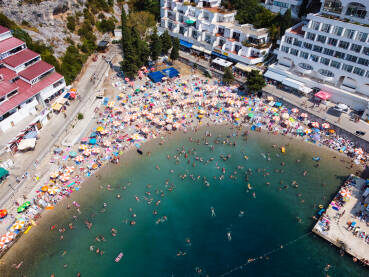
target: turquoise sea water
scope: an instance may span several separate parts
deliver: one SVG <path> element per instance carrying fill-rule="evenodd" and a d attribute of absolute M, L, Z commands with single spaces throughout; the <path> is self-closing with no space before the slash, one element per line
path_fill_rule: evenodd
<path fill-rule="evenodd" d="M 123 160 L 121 165 L 103 176 L 96 188 L 91 185 L 91 191 L 79 200 L 82 214 L 78 214 L 74 207 L 55 219 L 58 226 L 54 232 L 49 231 L 29 244 L 35 249 L 29 263 L 25 257 L 25 264 L 18 273 L 28 276 L 76 276 L 77 272 L 84 276 L 222 276 L 298 276 L 368 276 L 368 271 L 353 263 L 349 257 L 340 257 L 336 249 L 321 239 L 309 233 L 314 223 L 311 218 L 319 209 L 318 204 L 327 204 L 349 171 L 338 161 L 322 157 L 319 168 L 311 158 L 317 154 L 318 149 L 301 143 L 287 146 L 287 154 L 281 154 L 279 149 L 271 147 L 272 138 L 262 139 L 261 135 L 252 133 L 247 142 L 241 137 L 233 137 L 230 130 L 228 140 L 237 144 L 215 144 L 216 134 L 213 130 L 212 137 L 207 137 L 208 145 L 204 143 L 203 131 L 196 136 L 202 140 L 198 143 L 188 141 L 189 134 L 173 140 L 152 151 L 151 156 L 138 156 L 128 162 Z M 63 227 L 67 229 L 70 222 L 75 228 L 64 233 L 64 240 L 59 240 L 58 228 Z M 229 273 L 234 268 L 246 263 L 249 258 L 264 257 Z M 91 245 L 104 251 L 102 256 L 88 250 Z M 121 251 L 125 255 L 119 263 L 115 263 L 114 259 Z M 88 231 L 84 220 L 90 220 L 94 225 Z M 107 242 L 96 242 L 95 237 L 103 235 Z M 187 153 L 192 149 L 187 158 L 181 153 L 182 145 Z M 114 238 L 111 233 L 111 227 L 119 231 Z M 224 180 L 219 180 L 223 167 L 225 171 Z M 220 141 L 227 140 L 226 135 L 222 132 Z M 329 271 L 325 271 L 326 264 L 332 265 Z M 297 182 L 298 189 L 292 185 L 293 180 Z M 155 223 L 164 216 L 168 219 Z M 107 184 L 111 184 L 112 190 L 107 190 Z M 72 219 L 73 215 L 79 216 L 77 220 Z M 210 213 L 214 207 L 215 217 Z M 304 169 L 309 173 L 303 177 Z M 135 225 L 128 224 L 134 219 Z M 204 176 L 210 186 L 206 186 Z M 193 174 L 195 181 L 188 176 Z"/>

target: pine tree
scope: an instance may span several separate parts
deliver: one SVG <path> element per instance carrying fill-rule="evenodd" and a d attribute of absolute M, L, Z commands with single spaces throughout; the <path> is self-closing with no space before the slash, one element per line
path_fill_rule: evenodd
<path fill-rule="evenodd" d="M 170 55 L 170 59 L 173 61 L 177 60 L 179 56 L 179 50 L 180 44 L 179 39 L 175 37 L 174 39 L 173 37 L 172 43 L 172 47 L 173 45 Z"/>
<path fill-rule="evenodd" d="M 125 56 L 125 53 L 126 49 L 128 42 L 132 41 L 131 40 L 131 35 L 129 27 L 127 25 L 127 17 L 123 6 L 122 5 L 121 20 L 121 21 L 122 41 L 122 48 Z"/>
<path fill-rule="evenodd" d="M 224 70 L 223 79 L 223 83 L 227 84 L 227 85 L 231 84 L 234 80 L 234 76 L 230 67 L 226 67 Z"/>
<path fill-rule="evenodd" d="M 162 53 L 163 55 L 167 55 L 169 51 L 172 46 L 172 43 L 171 38 L 167 30 L 160 36 L 160 37 L 162 49 Z"/>
<path fill-rule="evenodd" d="M 150 47 L 150 54 L 151 58 L 153 61 L 157 61 L 161 53 L 161 41 L 157 33 L 156 27 L 154 31 L 155 32 L 151 35 L 150 40 L 151 38 Z"/>
<path fill-rule="evenodd" d="M 264 79 L 260 72 L 256 70 L 252 70 L 249 74 L 247 78 L 246 84 L 248 89 L 251 91 L 249 92 L 257 92 L 261 90 L 266 84 Z"/>

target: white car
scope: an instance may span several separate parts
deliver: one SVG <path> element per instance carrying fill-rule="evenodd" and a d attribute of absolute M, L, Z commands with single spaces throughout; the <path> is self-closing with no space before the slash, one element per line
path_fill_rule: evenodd
<path fill-rule="evenodd" d="M 339 112 L 347 113 L 349 109 L 347 105 L 343 104 L 339 104 L 335 106 L 334 109 Z"/>

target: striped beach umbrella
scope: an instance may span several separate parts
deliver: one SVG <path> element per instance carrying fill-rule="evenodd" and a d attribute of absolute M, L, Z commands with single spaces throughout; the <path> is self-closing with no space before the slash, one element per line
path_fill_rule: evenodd
<path fill-rule="evenodd" d="M 292 108 L 291 111 L 293 113 L 297 113 L 300 111 L 296 108 Z"/>
<path fill-rule="evenodd" d="M 91 150 L 89 149 L 87 149 L 83 151 L 83 155 L 87 157 L 89 157 L 91 154 Z"/>
<path fill-rule="evenodd" d="M 323 123 L 322 126 L 322 128 L 326 129 L 330 128 L 330 124 L 328 123 Z"/>
<path fill-rule="evenodd" d="M 343 190 L 340 191 L 341 196 L 346 197 L 350 197 L 351 196 L 351 192 L 348 190 L 343 189 Z"/>
<path fill-rule="evenodd" d="M 307 118 L 308 117 L 307 113 L 301 113 L 300 117 L 305 118 Z"/>
<path fill-rule="evenodd" d="M 64 174 L 59 177 L 60 181 L 65 182 L 66 182 L 70 179 L 70 175 L 68 174 Z"/>
<path fill-rule="evenodd" d="M 74 160 L 77 162 L 81 162 L 85 159 L 84 158 L 82 155 L 78 155 Z"/>
<path fill-rule="evenodd" d="M 84 144 L 83 144 L 79 146 L 79 150 L 82 151 L 86 150 L 87 148 L 88 150 L 88 146 Z"/>
<path fill-rule="evenodd" d="M 50 174 L 50 178 L 53 179 L 57 178 L 59 175 L 59 171 L 55 171 Z"/>
<path fill-rule="evenodd" d="M 75 168 L 74 166 L 69 166 L 65 168 L 64 173 L 70 174 L 70 173 L 74 172 Z"/>
<path fill-rule="evenodd" d="M 108 140 L 104 140 L 103 145 L 106 147 L 110 147 L 111 146 L 111 142 Z"/>
<path fill-rule="evenodd" d="M 319 128 L 319 126 L 320 126 L 318 122 L 313 122 L 312 121 L 311 126 L 315 128 Z"/>
<path fill-rule="evenodd" d="M 356 148 L 355 147 L 354 152 L 359 155 L 363 155 L 364 154 L 364 150 L 363 152 L 362 148 Z"/>
<path fill-rule="evenodd" d="M 48 189 L 48 193 L 51 195 L 54 195 L 58 193 L 59 191 L 59 189 L 55 187 L 52 187 Z"/>

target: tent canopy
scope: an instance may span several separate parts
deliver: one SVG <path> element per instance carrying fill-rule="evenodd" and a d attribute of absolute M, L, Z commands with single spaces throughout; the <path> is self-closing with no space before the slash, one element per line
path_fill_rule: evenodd
<path fill-rule="evenodd" d="M 232 62 L 219 58 L 216 58 L 211 62 L 217 64 L 223 67 L 228 67 L 232 65 Z"/>
<path fill-rule="evenodd" d="M 170 78 L 177 77 L 179 74 L 178 70 L 174 69 L 176 68 L 171 67 L 163 70 L 162 71 L 163 73 Z"/>
<path fill-rule="evenodd" d="M 249 66 L 245 65 L 241 63 L 237 63 L 235 66 L 235 68 L 236 68 L 242 71 L 247 72 L 251 72 L 252 70 L 256 70 L 260 71 L 259 70 L 255 68 L 255 69 Z"/>
<path fill-rule="evenodd" d="M 9 174 L 8 170 L 7 170 L 4 168 L 0 167 L 0 179 L 2 179 L 8 175 Z"/>
<path fill-rule="evenodd" d="M 157 72 L 152 72 L 148 74 L 148 77 L 155 83 L 162 81 L 162 78 L 166 76 L 161 72 L 159 71 L 155 71 Z"/>
<path fill-rule="evenodd" d="M 315 98 L 316 97 L 323 100 L 328 100 L 332 95 L 330 93 L 320 90 L 322 91 L 320 91 L 315 94 Z"/>
<path fill-rule="evenodd" d="M 19 143 L 18 148 L 20 151 L 29 149 L 33 149 L 35 146 L 36 142 L 36 138 L 27 138 L 29 139 L 24 139 Z"/>
<path fill-rule="evenodd" d="M 37 137 L 37 131 L 32 131 L 30 132 L 29 132 L 23 137 L 24 139 L 35 138 Z"/>

